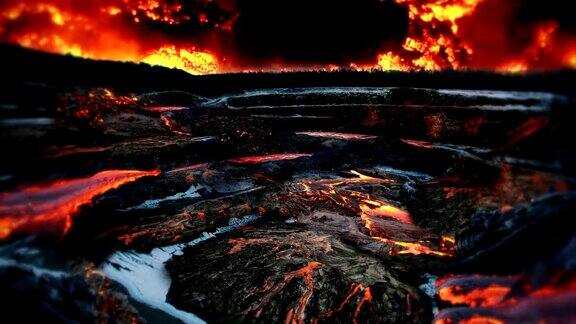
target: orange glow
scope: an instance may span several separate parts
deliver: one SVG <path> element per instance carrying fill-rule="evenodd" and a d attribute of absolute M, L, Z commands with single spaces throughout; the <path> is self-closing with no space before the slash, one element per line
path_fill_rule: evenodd
<path fill-rule="evenodd" d="M 232 248 L 228 251 L 228 254 L 235 254 L 241 251 L 246 247 L 251 245 L 255 245 L 268 244 L 273 242 L 269 239 L 261 238 L 253 238 L 249 239 L 243 238 L 240 238 L 236 239 L 229 239 L 227 243 L 232 244 Z"/>
<path fill-rule="evenodd" d="M 469 318 L 460 320 L 459 323 L 462 324 L 505 324 L 506 322 L 502 320 L 496 318 L 485 316 L 477 315 L 475 315 Z"/>
<path fill-rule="evenodd" d="M 157 112 L 161 113 L 166 112 L 179 111 L 188 109 L 188 107 L 176 106 L 155 106 L 151 107 L 146 107 L 143 109 L 149 111 L 153 112 Z"/>
<path fill-rule="evenodd" d="M 533 60 L 537 60 L 547 52 L 552 51 L 552 47 L 556 45 L 557 41 L 556 42 L 558 27 L 558 23 L 551 21 L 536 26 L 532 42 L 520 55 L 519 57 L 503 64 L 498 69 L 503 72 L 516 73 L 525 72 L 530 70 L 530 66 L 538 64 Z M 565 58 L 565 62 L 562 62 L 564 66 L 572 66 L 569 58 Z M 565 50 L 563 47 L 561 51 Z"/>
<path fill-rule="evenodd" d="M 291 280 L 295 277 L 301 277 L 303 280 L 306 288 L 305 292 L 298 301 L 297 307 L 293 313 L 289 313 L 284 323 L 304 323 L 304 314 L 305 308 L 313 293 L 315 281 L 314 280 L 314 272 L 322 266 L 320 262 L 310 261 L 306 266 L 291 273 L 287 274 L 287 282 Z"/>
<path fill-rule="evenodd" d="M 192 74 L 211 74 L 219 71 L 217 60 L 214 55 L 207 52 L 202 52 L 193 50 L 182 49 L 178 49 L 174 46 L 167 46 L 161 48 L 150 54 L 143 57 L 140 61 L 152 65 L 156 65 L 183 70 Z"/>
<path fill-rule="evenodd" d="M 542 287 L 536 288 L 531 290 L 529 294 L 530 296 L 539 297 L 545 297 L 557 295 L 567 292 L 572 291 L 576 291 L 576 278 L 570 278 L 567 282 L 557 283 L 546 285 Z"/>
<path fill-rule="evenodd" d="M 358 319 L 362 309 L 366 304 L 371 304 L 373 299 L 372 293 L 370 288 L 369 287 L 365 287 L 364 289 L 364 293 L 355 310 L 353 319 L 353 323 L 356 324 L 358 323 Z"/>
<path fill-rule="evenodd" d="M 373 298 L 372 293 L 370 288 L 363 285 L 362 284 L 352 283 L 350 290 L 344 299 L 340 304 L 335 310 L 329 310 L 323 314 L 321 314 L 318 318 L 314 318 L 310 323 L 316 324 L 320 322 L 319 320 L 326 320 L 332 317 L 337 313 L 342 312 L 346 307 L 350 305 L 354 302 L 360 297 L 360 298 L 357 302 L 354 312 L 353 319 L 353 323 L 358 323 L 358 318 L 361 314 L 362 310 L 364 306 L 371 303 Z"/>
<path fill-rule="evenodd" d="M 384 48 L 371 59 L 364 62 L 351 62 L 316 64 L 312 62 L 302 67 L 281 60 L 271 66 L 248 66 L 234 50 L 232 37 L 235 19 L 242 14 L 236 11 L 236 1 L 218 1 L 230 16 L 221 21 L 215 21 L 202 6 L 190 12 L 183 9 L 184 5 L 176 1 L 156 0 L 117 0 L 95 1 L 88 3 L 60 0 L 30 0 L 25 2 L 7 1 L 0 5 L 0 41 L 45 51 L 95 59 L 139 62 L 179 69 L 195 74 L 266 70 L 287 71 L 306 69 L 333 71 L 342 68 L 360 70 L 395 70 L 402 71 L 483 68 L 505 72 L 515 72 L 576 67 L 576 38 L 561 29 L 556 21 L 537 22 L 530 26 L 530 35 L 521 35 L 532 41 L 513 49 L 498 45 L 513 43 L 503 31 L 483 22 L 486 18 L 480 15 L 496 0 L 394 0 L 398 4 L 407 8 L 409 22 L 407 36 L 397 48 Z M 183 27 L 191 23 L 197 27 L 202 35 L 191 34 L 185 37 L 167 32 L 167 28 Z M 508 26 L 516 24 L 509 15 L 493 15 L 504 20 L 500 24 Z M 480 34 L 479 38 L 490 40 L 487 49 L 478 46 L 473 38 Z M 482 25 L 482 30 L 466 28 L 469 21 Z M 514 5 L 500 4 L 505 12 Z M 511 35 L 516 35 L 516 29 L 510 27 Z"/>
<path fill-rule="evenodd" d="M 278 282 L 269 281 L 257 290 L 266 293 L 262 298 L 260 304 L 263 305 L 267 305 L 271 298 L 281 292 L 287 284 L 291 283 L 295 278 L 301 278 L 304 285 L 304 291 L 296 303 L 295 307 L 290 308 L 283 323 L 290 324 L 297 324 L 304 323 L 305 319 L 305 309 L 314 291 L 315 283 L 314 275 L 316 271 L 322 268 L 322 264 L 315 261 L 311 261 L 301 268 L 288 273 Z"/>
<path fill-rule="evenodd" d="M 106 115 L 113 111 L 126 110 L 134 109 L 138 106 L 139 98 L 134 95 L 119 95 L 114 93 L 108 89 L 104 88 L 95 88 L 86 91 L 80 90 L 64 94 L 60 98 L 59 112 L 67 118 L 72 118 L 77 120 L 87 122 L 93 125 L 101 125 L 104 121 Z"/>
<path fill-rule="evenodd" d="M 409 242 L 399 241 L 386 237 L 380 237 L 378 233 L 378 225 L 373 217 L 382 218 L 388 218 L 400 224 L 408 225 L 417 228 L 412 224 L 412 220 L 408 212 L 381 201 L 371 195 L 349 189 L 344 186 L 348 185 L 357 184 L 376 184 L 395 183 L 392 180 L 377 178 L 365 175 L 355 171 L 350 171 L 359 178 L 333 179 L 329 179 L 313 181 L 304 181 L 301 183 L 304 188 L 303 195 L 310 197 L 316 200 L 321 200 L 336 204 L 358 214 L 364 225 L 374 239 L 393 246 L 389 251 L 390 255 L 412 254 L 413 255 L 430 255 L 444 257 L 449 257 L 453 255 L 455 248 L 455 239 L 450 236 L 443 236 L 438 239 L 438 250 L 426 245 L 433 243 L 428 241 L 416 242 Z"/>
<path fill-rule="evenodd" d="M 499 319 L 491 317 L 478 315 L 471 316 L 473 317 L 458 320 L 457 323 L 461 324 L 503 324 L 507 322 L 505 322 Z M 443 319 L 436 320 L 435 319 L 434 324 L 452 324 L 456 323 L 456 322 L 451 319 L 447 318 L 448 319 L 441 318 Z"/>
<path fill-rule="evenodd" d="M 158 21 L 172 25 L 181 23 L 174 15 L 178 10 L 179 5 L 164 4 L 154 0 L 126 0 L 116 5 L 102 6 L 95 14 L 97 18 L 78 9 L 78 6 L 61 1 L 47 0 L 28 3 L 17 2 L 5 5 L 0 14 L 0 41 L 14 43 L 26 47 L 51 52 L 95 59 L 139 62 L 180 69 L 193 74 L 207 74 L 219 72 L 218 58 L 210 52 L 199 50 L 194 45 L 178 46 L 172 43 L 159 42 L 150 38 L 142 39 L 123 19 L 123 13 L 133 16 L 133 24 L 138 25 L 142 16 L 153 21 Z M 4 35 L 7 25 L 22 20 L 29 20 L 30 16 L 38 20 L 38 24 L 30 23 Z M 44 24 L 42 18 L 47 16 L 51 19 Z M 187 20 L 191 19 L 184 17 L 178 19 Z"/>
<path fill-rule="evenodd" d="M 466 275 L 460 276 L 449 276 L 436 280 L 437 294 L 441 300 L 451 303 L 455 310 L 462 309 L 463 305 L 470 307 L 470 311 L 461 319 L 459 314 L 457 320 L 443 314 L 434 323 L 451 323 L 455 320 L 459 323 L 502 323 L 516 320 L 515 315 L 510 318 L 506 317 L 508 312 L 525 308 L 534 306 L 534 302 L 541 300 L 544 306 L 548 300 L 553 300 L 562 296 L 572 296 L 567 300 L 574 300 L 573 293 L 576 289 L 576 280 L 562 267 L 549 276 L 547 282 L 540 282 L 538 286 L 532 286 L 533 282 L 524 275 L 507 277 L 499 276 Z M 474 308 L 478 308 L 479 313 L 475 315 Z M 488 315 L 479 315 L 483 313 Z"/>
<path fill-rule="evenodd" d="M 370 216 L 374 216 L 394 219 L 400 222 L 408 224 L 412 224 L 412 220 L 409 213 L 405 211 L 390 205 L 383 203 L 379 201 L 369 200 L 365 200 L 360 206 L 362 213 Z"/>
<path fill-rule="evenodd" d="M 469 55 L 473 52 L 468 46 L 460 41 L 458 37 L 459 26 L 458 20 L 473 13 L 476 7 L 483 0 L 430 0 L 426 1 L 416 0 L 396 0 L 397 3 L 407 6 L 410 20 L 408 35 L 403 44 L 403 49 L 410 54 L 411 59 L 404 58 L 400 52 L 396 53 L 389 51 L 378 56 L 377 67 L 383 70 L 430 70 L 455 69 L 460 67 L 464 57 Z"/>
<path fill-rule="evenodd" d="M 185 171 L 191 171 L 206 168 L 208 165 L 208 163 L 198 163 L 200 164 L 196 164 L 188 166 L 173 169 L 167 172 L 168 173 L 173 173 Z"/>
<path fill-rule="evenodd" d="M 508 142 L 505 147 L 510 147 L 514 145 L 522 140 L 527 138 L 535 134 L 543 128 L 548 124 L 548 118 L 544 116 L 540 117 L 532 117 L 530 118 L 515 129 L 509 132 L 509 138 Z"/>
<path fill-rule="evenodd" d="M 112 170 L 100 172 L 90 177 L 67 180 L 61 180 L 45 185 L 35 185 L 0 194 L 0 239 L 4 240 L 16 233 L 42 233 L 56 229 L 64 235 L 72 228 L 72 217 L 77 214 L 81 207 L 91 202 L 93 198 L 106 192 L 146 176 L 157 176 L 160 171 Z"/>
<path fill-rule="evenodd" d="M 402 141 L 403 142 L 409 145 L 416 147 L 430 149 L 435 147 L 434 144 L 428 142 L 422 141 L 413 140 L 405 139 L 401 139 Z"/>
<path fill-rule="evenodd" d="M 454 255 L 452 253 L 435 250 L 425 245 L 419 243 L 398 241 L 384 238 L 377 237 L 375 238 L 381 241 L 403 249 L 397 250 L 391 249 L 389 253 L 391 255 L 401 255 L 405 254 L 418 255 L 432 255 L 442 257 L 450 257 Z"/>
<path fill-rule="evenodd" d="M 346 305 L 350 303 L 350 301 L 362 290 L 367 288 L 360 284 L 352 284 L 352 288 L 348 294 L 340 305 L 337 311 L 341 311 Z"/>
<path fill-rule="evenodd" d="M 356 141 L 377 139 L 378 136 L 359 134 L 348 133 L 326 132 L 297 132 L 296 135 L 304 135 L 312 137 L 325 138 L 343 140 L 352 140 L 350 141 L 358 140 Z"/>
<path fill-rule="evenodd" d="M 451 286 L 446 286 L 439 289 L 437 293 L 442 300 L 449 302 L 454 305 L 464 304 L 473 307 L 480 307 L 493 306 L 499 304 L 510 291 L 511 287 L 494 284 L 487 285 L 489 286 L 475 288 L 470 290 L 466 290 L 457 285 Z"/>
<path fill-rule="evenodd" d="M 288 153 L 286 154 L 276 154 L 261 156 L 253 156 L 243 157 L 230 159 L 226 160 L 231 163 L 240 164 L 258 164 L 277 161 L 286 160 L 292 160 L 304 157 L 312 156 L 312 154 L 292 153 Z"/>
<path fill-rule="evenodd" d="M 410 68 L 405 64 L 400 56 L 395 54 L 391 52 L 388 52 L 383 54 L 379 54 L 378 57 L 377 67 L 382 70 L 387 71 L 405 71 Z"/>
<path fill-rule="evenodd" d="M 192 134 L 188 132 L 181 130 L 180 126 L 174 123 L 174 121 L 167 115 L 161 115 L 160 118 L 163 124 L 172 132 L 179 135 L 186 136 L 192 136 Z"/>

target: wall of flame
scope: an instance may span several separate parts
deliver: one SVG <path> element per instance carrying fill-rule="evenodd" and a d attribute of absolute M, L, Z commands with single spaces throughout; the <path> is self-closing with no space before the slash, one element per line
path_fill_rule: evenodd
<path fill-rule="evenodd" d="M 34 49 L 95 59 L 141 62 L 185 70 L 194 74 L 265 70 L 339 69 L 415 70 L 478 69 L 496 71 L 518 72 L 576 67 L 576 39 L 573 26 L 569 26 L 551 10 L 551 14 L 526 18 L 525 9 L 528 5 L 533 8 L 558 6 L 559 16 L 564 9 L 558 1 L 552 0 L 545 3 L 532 0 L 389 0 L 406 11 L 409 20 L 408 29 L 397 33 L 404 36 L 400 46 L 388 47 L 367 60 L 356 61 L 352 56 L 348 62 L 291 62 L 280 54 L 275 61 L 268 60 L 258 63 L 258 58 L 249 58 L 238 54 L 242 51 L 234 41 L 236 22 L 243 14 L 238 3 L 245 0 L 202 0 L 188 1 L 166 0 L 107 0 L 85 1 L 61 0 L 34 0 L 20 1 L 0 0 L 0 42 L 15 44 Z M 349 0 L 349 7 L 361 2 Z"/>

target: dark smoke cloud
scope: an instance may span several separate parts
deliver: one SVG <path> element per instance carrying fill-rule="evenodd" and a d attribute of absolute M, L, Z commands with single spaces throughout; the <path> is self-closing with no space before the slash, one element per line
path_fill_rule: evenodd
<path fill-rule="evenodd" d="M 576 15 L 574 12 L 574 1 L 566 0 L 523 0 L 518 13 L 518 20 L 528 23 L 547 21 L 552 20 L 558 22 L 561 31 L 574 33 L 576 30 Z"/>
<path fill-rule="evenodd" d="M 300 63 L 327 63 L 342 64 L 352 62 L 372 62 L 377 54 L 387 48 L 399 48 L 406 35 L 408 27 L 408 16 L 407 9 L 389 1 L 369 0 L 357 0 L 353 1 L 339 0 L 239 0 L 238 7 L 239 15 L 233 28 L 237 54 L 247 61 L 262 63 L 269 61 L 279 60 Z"/>

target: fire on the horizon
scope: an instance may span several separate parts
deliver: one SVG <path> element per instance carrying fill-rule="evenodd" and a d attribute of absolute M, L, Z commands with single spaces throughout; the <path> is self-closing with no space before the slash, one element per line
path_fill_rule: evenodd
<path fill-rule="evenodd" d="M 0 41 L 45 51 L 95 59 L 139 62 L 181 69 L 194 74 L 204 74 L 243 71 L 335 70 L 340 69 L 365 70 L 416 70 L 477 69 L 508 72 L 519 72 L 576 67 L 576 39 L 571 21 L 562 18 L 563 4 L 553 2 L 546 5 L 556 10 L 541 10 L 541 4 L 526 0 L 503 1 L 493 0 L 444 0 L 342 1 L 332 2 L 320 0 L 312 4 L 300 1 L 278 3 L 278 10 L 252 9 L 261 3 L 238 0 L 198 0 L 187 2 L 171 0 L 103 0 L 84 2 L 61 0 L 29 0 L 25 1 L 0 1 Z M 326 56 L 323 48 L 341 40 L 344 45 L 352 49 Z M 360 21 L 350 15 L 350 21 L 344 21 L 348 10 L 361 14 L 366 13 L 369 24 L 358 27 Z M 383 16 L 371 16 L 369 12 L 381 10 Z M 294 38 L 283 42 L 282 36 L 294 34 Z M 292 12 L 301 13 L 304 17 L 288 17 Z M 379 29 L 396 36 L 383 36 Z M 341 36 L 343 28 L 351 33 Z M 401 23 L 404 14 L 407 24 Z M 278 32 L 276 24 L 283 24 Z M 273 45 L 266 45 L 274 37 Z M 252 35 L 261 30 L 263 35 Z M 393 25 L 389 20 L 399 20 Z"/>

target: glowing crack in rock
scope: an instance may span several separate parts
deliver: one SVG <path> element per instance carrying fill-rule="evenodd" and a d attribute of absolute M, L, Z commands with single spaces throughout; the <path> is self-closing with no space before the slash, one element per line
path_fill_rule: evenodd
<path fill-rule="evenodd" d="M 260 217 L 256 215 L 249 215 L 239 219 L 231 218 L 228 226 L 218 228 L 212 232 L 205 232 L 199 237 L 190 242 L 155 248 L 149 253 L 139 253 L 132 251 L 118 251 L 111 255 L 103 264 L 101 268 L 106 276 L 124 286 L 132 298 L 153 308 L 158 309 L 186 323 L 205 323 L 203 320 L 193 314 L 179 310 L 165 300 L 171 284 L 171 280 L 164 264 L 176 255 L 181 255 L 184 248 L 189 247 L 240 227 L 252 223 Z"/>

